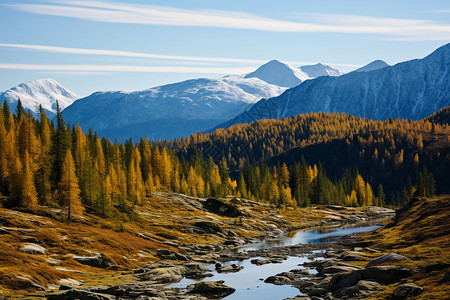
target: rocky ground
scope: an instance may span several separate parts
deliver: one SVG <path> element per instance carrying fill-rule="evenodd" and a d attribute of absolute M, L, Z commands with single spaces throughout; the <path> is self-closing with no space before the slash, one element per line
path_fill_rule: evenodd
<path fill-rule="evenodd" d="M 216 271 L 224 273 L 241 271 L 240 265 L 222 265 L 223 262 L 253 258 L 252 263 L 258 265 L 281 262 L 290 256 L 310 256 L 312 260 L 303 266 L 264 278 L 264 282 L 279 285 L 290 285 L 299 289 L 299 295 L 294 299 L 358 299 L 382 294 L 383 298 L 402 299 L 427 292 L 427 286 L 419 285 L 415 279 L 423 275 L 425 271 L 412 263 L 416 257 L 407 256 L 403 253 L 395 253 L 357 236 L 348 236 L 330 244 L 316 244 L 312 243 L 258 250 L 239 252 L 229 251 L 246 243 L 256 242 L 264 238 L 273 238 L 291 229 L 325 226 L 332 227 L 367 221 L 380 221 L 393 215 L 393 211 L 382 208 L 370 207 L 364 210 L 347 209 L 339 206 L 318 207 L 301 210 L 303 219 L 308 213 L 315 217 L 305 222 L 294 222 L 289 219 L 300 211 L 277 211 L 266 205 L 241 199 L 225 201 L 199 199 L 175 194 L 159 194 L 167 206 L 168 201 L 175 201 L 183 207 L 202 212 L 185 224 L 185 230 L 197 235 L 198 243 L 186 243 L 189 236 L 180 234 L 179 238 L 160 239 L 154 250 L 147 249 L 140 255 L 151 255 L 152 259 L 130 267 L 124 267 L 108 254 L 100 251 L 85 250 L 84 255 L 71 255 L 72 266 L 64 264 L 64 255 L 57 256 L 49 245 L 38 238 L 39 227 L 4 226 L 0 228 L 3 237 L 8 236 L 20 237 L 17 246 L 23 257 L 45 257 L 47 264 L 67 275 L 55 285 L 43 285 L 26 275 L 0 275 L 0 282 L 4 283 L 6 278 L 27 284 L 27 296 L 7 294 L 11 298 L 33 297 L 55 299 L 194 299 L 221 298 L 234 292 L 234 288 L 226 286 L 221 282 L 207 281 L 210 274 L 205 265 L 215 264 Z M 182 278 L 205 279 L 199 283 L 182 288 L 168 288 L 169 284 L 179 282 Z M 150 230 L 144 232 L 140 230 L 133 234 L 140 240 L 151 241 L 156 238 Z M 441 266 L 441 280 L 448 287 L 448 272 Z M 10 216 L 16 212 L 9 211 L 2 221 L 4 225 Z M 96 269 L 108 272 L 94 274 Z M 317 273 L 313 274 L 306 269 L 314 269 Z M 89 269 L 79 268 L 82 264 Z M 401 213 L 395 220 L 401 220 Z M 141 214 L 150 213 L 143 210 Z"/>

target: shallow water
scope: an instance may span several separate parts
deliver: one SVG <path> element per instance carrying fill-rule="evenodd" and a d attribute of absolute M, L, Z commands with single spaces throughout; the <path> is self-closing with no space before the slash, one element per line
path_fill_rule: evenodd
<path fill-rule="evenodd" d="M 286 234 L 281 236 L 277 238 L 264 240 L 258 243 L 246 244 L 240 247 L 238 251 L 258 250 L 270 248 L 275 247 L 287 246 L 294 245 L 302 243 L 321 243 L 330 242 L 339 237 L 347 235 L 354 233 L 365 232 L 375 230 L 381 226 L 375 225 L 370 225 L 368 226 L 359 226 L 343 227 L 328 229 L 319 229 L 315 230 L 299 231 Z"/>
<path fill-rule="evenodd" d="M 260 266 L 251 264 L 251 260 L 261 257 L 253 257 L 249 259 L 241 261 L 232 261 L 224 263 L 225 266 L 233 263 L 241 265 L 245 268 L 236 273 L 220 274 L 214 270 L 214 265 L 206 266 L 214 276 L 204 279 L 208 281 L 216 281 L 223 280 L 225 285 L 231 286 L 237 290 L 234 293 L 224 298 L 228 300 L 250 300 L 254 299 L 263 300 L 270 300 L 283 299 L 301 294 L 299 290 L 288 285 L 280 286 L 269 284 L 263 282 L 267 277 L 295 269 L 306 269 L 313 275 L 316 271 L 298 265 L 311 260 L 304 256 L 300 257 L 289 257 L 281 263 L 276 264 L 271 263 Z M 328 242 L 338 237 L 358 232 L 365 232 L 377 229 L 381 226 L 374 226 L 344 227 L 327 230 L 319 230 L 299 231 L 294 233 L 281 236 L 276 239 L 266 240 L 258 243 L 248 244 L 239 247 L 237 251 L 243 251 L 263 249 L 274 247 L 287 246 L 302 243 L 321 243 Z M 189 285 L 197 282 L 197 280 L 183 278 L 180 282 L 170 285 L 170 287 L 178 287 L 183 288 Z"/>

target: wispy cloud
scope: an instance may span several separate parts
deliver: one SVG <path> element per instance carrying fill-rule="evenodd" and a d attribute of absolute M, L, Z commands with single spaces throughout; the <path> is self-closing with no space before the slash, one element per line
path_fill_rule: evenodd
<path fill-rule="evenodd" d="M 252 71 L 252 68 L 215 68 L 195 67 L 149 66 L 118 65 L 55 65 L 33 64 L 0 63 L 0 69 L 28 70 L 49 71 L 70 71 L 93 72 L 143 72 L 166 73 L 187 73 L 210 74 L 243 74 Z"/>
<path fill-rule="evenodd" d="M 177 56 L 169 55 L 164 55 L 135 52 L 115 50 L 89 49 L 43 45 L 21 44 L 0 43 L 0 47 L 13 48 L 35 51 L 69 54 L 82 55 L 118 56 L 123 57 L 143 58 L 163 60 L 170 60 L 181 61 L 185 63 L 194 63 L 198 64 L 202 62 L 219 63 L 228 63 L 251 64 L 252 66 L 266 63 L 269 59 L 250 59 L 228 58 L 206 57 Z M 329 63 L 331 65 L 335 67 L 354 68 L 360 67 L 360 65 L 349 64 Z M 295 66 L 300 66 L 314 64 L 318 62 L 294 61 L 287 62 Z M 237 70 L 244 69 L 246 68 L 226 68 L 232 70 Z M 222 72 L 211 72 L 212 74 L 216 73 L 218 74 Z"/>
<path fill-rule="evenodd" d="M 263 17 L 248 13 L 218 10 L 194 9 L 182 9 L 164 6 L 142 5 L 108 1 L 53 1 L 53 4 L 36 4 L 20 3 L 7 5 L 13 8 L 30 13 L 68 17 L 100 22 L 176 26 L 191 26 L 228 28 L 282 32 L 318 32 L 380 35 L 389 39 L 410 40 L 448 40 L 450 36 L 450 24 L 427 20 L 384 18 L 377 18 L 365 16 L 354 16 L 310 14 L 308 18 L 303 16 L 301 21 L 290 21 Z"/>
<path fill-rule="evenodd" d="M 155 59 L 171 60 L 184 61 L 203 62 L 236 63 L 264 63 L 265 60 L 248 59 L 228 58 L 206 57 L 177 56 L 155 54 L 136 52 L 113 50 L 92 49 L 76 48 L 42 45 L 20 44 L 14 44 L 0 43 L 0 47 L 18 48 L 23 49 L 59 53 L 72 54 L 91 55 L 114 56 Z"/>

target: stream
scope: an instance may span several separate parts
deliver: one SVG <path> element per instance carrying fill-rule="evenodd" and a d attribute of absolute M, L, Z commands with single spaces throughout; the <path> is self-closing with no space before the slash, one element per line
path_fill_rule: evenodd
<path fill-rule="evenodd" d="M 228 300 L 257 299 L 259 300 L 268 299 L 272 300 L 289 298 L 301 294 L 298 289 L 287 285 L 281 286 L 265 283 L 264 280 L 270 276 L 295 269 L 302 269 L 306 270 L 312 275 L 317 271 L 301 266 L 301 264 L 311 261 L 310 256 L 313 253 L 308 253 L 301 256 L 290 256 L 281 263 L 271 263 L 259 266 L 251 263 L 251 260 L 262 257 L 254 257 L 240 261 L 230 261 L 222 264 L 225 265 L 237 264 L 244 267 L 242 270 L 236 273 L 218 273 L 213 265 L 206 266 L 214 276 L 204 279 L 208 281 L 216 281 L 223 280 L 225 285 L 231 286 L 237 290 L 234 293 L 224 298 Z M 381 227 L 376 225 L 368 225 L 366 226 L 354 226 L 342 227 L 324 230 L 319 229 L 315 230 L 299 231 L 283 235 L 277 238 L 267 239 L 257 243 L 246 244 L 241 246 L 234 250 L 240 252 L 244 251 L 257 250 L 294 245 L 301 243 L 328 243 L 339 237 L 351 234 L 371 231 Z M 169 286 L 183 288 L 199 281 L 185 278 L 179 282 Z"/>

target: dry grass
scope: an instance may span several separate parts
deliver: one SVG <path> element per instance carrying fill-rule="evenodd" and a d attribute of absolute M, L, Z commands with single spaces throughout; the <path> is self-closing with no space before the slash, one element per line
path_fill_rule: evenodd
<path fill-rule="evenodd" d="M 41 208 L 33 212 L 21 212 L 0 208 L 0 226 L 12 228 L 31 229 L 37 232 L 24 234 L 16 232 L 0 235 L 0 294 L 9 295 L 27 294 L 35 289 L 25 280 L 16 277 L 27 278 L 46 288 L 50 285 L 58 285 L 59 280 L 68 278 L 83 281 L 85 285 L 125 282 L 131 279 L 119 272 L 92 267 L 81 264 L 74 260 L 72 254 L 90 256 L 87 251 L 99 252 L 104 254 L 123 270 L 127 270 L 138 267 L 147 262 L 158 260 L 155 256 L 156 249 L 165 249 L 178 250 L 165 244 L 164 241 L 174 241 L 181 245 L 198 244 L 220 244 L 225 240 L 215 235 L 198 234 L 190 229 L 196 221 L 205 220 L 219 223 L 224 230 L 232 230 L 240 236 L 252 237 L 261 236 L 269 230 L 268 223 L 288 228 L 296 228 L 320 221 L 322 214 L 306 209 L 291 209 L 279 211 L 269 205 L 255 205 L 244 201 L 240 207 L 248 214 L 240 218 L 228 218 L 197 209 L 182 201 L 168 199 L 163 197 L 153 196 L 147 200 L 144 206 L 136 207 L 137 217 L 134 221 L 119 223 L 115 220 L 101 218 L 87 214 L 69 224 L 64 221 L 65 217 L 52 212 L 46 208 Z M 37 238 L 42 246 L 47 249 L 46 255 L 32 255 L 18 251 L 25 243 L 20 240 L 26 235 Z M 87 273 L 92 275 L 57 270 L 57 267 Z M 60 264 L 56 266 L 49 264 L 48 259 L 59 260 Z M 138 234 L 144 234 L 148 239 L 141 238 Z"/>
<path fill-rule="evenodd" d="M 445 273 L 450 271 L 450 224 L 449 220 L 450 204 L 450 196 L 440 196 L 432 199 L 419 198 L 413 201 L 408 209 L 402 212 L 392 225 L 368 234 L 363 237 L 364 240 L 373 242 L 372 248 L 383 251 L 385 254 L 394 252 L 405 256 L 410 259 L 394 263 L 419 271 L 415 275 L 408 279 L 408 283 L 416 284 L 424 289 L 424 293 L 411 299 L 447 299 L 450 294 L 450 284 L 441 281 Z M 392 292 L 399 284 L 394 284 L 386 287 L 384 291 L 376 295 L 373 299 L 389 299 Z M 367 261 L 357 263 L 361 266 L 380 254 L 367 256 Z"/>

